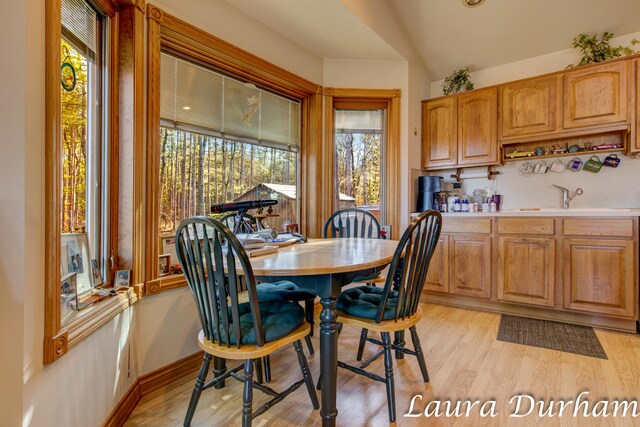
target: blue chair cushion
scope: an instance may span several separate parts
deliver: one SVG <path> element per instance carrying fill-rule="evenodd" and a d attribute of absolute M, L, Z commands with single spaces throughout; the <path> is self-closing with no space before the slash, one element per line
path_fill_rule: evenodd
<path fill-rule="evenodd" d="M 361 286 L 348 289 L 339 294 L 337 301 L 337 309 L 351 316 L 367 319 L 375 320 L 383 297 L 384 288 L 380 288 L 368 286 Z M 398 295 L 396 291 L 390 291 L 389 297 L 383 315 L 382 320 L 391 320 L 395 318 L 395 313 Z"/>
<path fill-rule="evenodd" d="M 298 304 L 294 302 L 278 301 L 260 301 L 258 302 L 265 338 L 265 342 L 271 342 L 289 334 L 300 326 L 305 320 L 305 316 L 304 309 Z M 255 331 L 253 325 L 253 321 L 249 302 L 239 304 L 240 328 L 242 338 L 241 344 L 257 344 Z M 226 343 L 226 336 L 222 327 L 220 328 L 221 336 L 220 344 Z M 230 336 L 230 343 L 235 345 L 237 341 L 235 335 Z M 230 326 L 230 331 L 233 331 L 233 326 Z"/>
<path fill-rule="evenodd" d="M 289 281 L 284 280 L 272 283 L 262 283 L 256 286 L 258 300 L 263 301 L 303 301 L 316 298 L 316 293 L 312 290 L 304 289 Z"/>

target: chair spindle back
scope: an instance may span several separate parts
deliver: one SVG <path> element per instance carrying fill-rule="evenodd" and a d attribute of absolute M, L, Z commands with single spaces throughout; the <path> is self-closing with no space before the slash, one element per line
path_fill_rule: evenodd
<path fill-rule="evenodd" d="M 329 217 L 324 227 L 323 234 L 323 238 L 380 238 L 380 232 L 381 228 L 378 220 L 371 212 L 357 208 L 348 208 L 337 211 Z"/>
<path fill-rule="evenodd" d="M 442 215 L 433 209 L 422 213 L 412 221 L 401 237 L 391 262 L 384 289 L 381 303 L 376 316 L 376 323 L 381 321 L 390 296 L 393 291 L 397 292 L 397 303 L 395 311 L 395 320 L 403 319 L 412 315 L 417 311 L 419 300 L 425 281 L 431 259 L 439 239 L 442 223 Z"/>
<path fill-rule="evenodd" d="M 240 348 L 242 344 L 243 334 L 240 323 L 238 288 L 239 279 L 238 268 L 241 268 L 247 287 L 252 323 L 256 336 L 255 341 L 259 347 L 264 345 L 264 334 L 262 326 L 254 277 L 249 259 L 244 249 L 232 232 L 220 221 L 206 217 L 193 217 L 182 221 L 177 230 L 175 241 L 177 256 L 188 284 L 196 303 L 204 335 L 209 341 L 229 347 L 233 344 Z"/>

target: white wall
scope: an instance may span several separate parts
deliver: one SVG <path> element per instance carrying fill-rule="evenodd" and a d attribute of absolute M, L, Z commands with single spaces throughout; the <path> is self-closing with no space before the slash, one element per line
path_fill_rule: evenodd
<path fill-rule="evenodd" d="M 474 188 L 493 187 L 497 193 L 504 196 L 503 209 L 509 209 L 526 207 L 561 208 L 561 192 L 550 185 L 555 184 L 574 190 L 579 187 L 583 188 L 584 194 L 571 202 L 571 207 L 579 208 L 594 207 L 640 207 L 640 187 L 627 184 L 640 181 L 640 160 L 618 154 L 622 161 L 618 168 L 604 168 L 597 174 L 581 171 L 573 173 L 567 170 L 561 173 L 534 174 L 526 177 L 519 174 L 519 167 L 526 160 L 508 163 L 495 169 L 503 173 L 491 182 L 485 179 L 470 179 L 464 181 L 462 190 L 466 194 L 472 194 Z M 571 49 L 557 52 L 471 73 L 471 78 L 477 88 L 498 84 L 564 69 L 569 64 L 576 64 L 579 60 L 579 55 Z M 629 45 L 632 38 L 640 38 L 640 32 L 615 38 L 611 41 L 613 45 Z M 441 80 L 431 83 L 431 97 L 442 95 Z M 454 181 L 450 178 L 451 170 L 433 173 L 445 177 L 445 181 Z M 464 172 L 486 171 L 486 168 L 467 168 Z M 602 161 L 607 155 L 595 153 Z M 561 160 L 566 164 L 571 157 L 562 157 Z M 578 156 L 585 162 L 590 155 Z M 547 165 L 554 159 L 547 159 Z"/>
<path fill-rule="evenodd" d="M 27 44 L 26 22 L 31 20 L 27 16 L 28 3 L 23 2 L 13 2 L 3 6 L 3 12 L 0 16 L 0 50 L 11 58 L 11 66 L 0 67 L 0 81 L 6 82 L 4 89 L 0 93 L 0 129 L 2 129 L 0 165 L 0 180 L 3 184 L 0 193 L 0 293 L 0 315 L 2 351 L 0 351 L 0 366 L 2 366 L 2 387 L 0 387 L 0 412 L 3 422 L 7 425 L 17 425 L 21 424 L 23 403 L 22 370 L 25 289 L 28 274 L 26 267 L 27 248 L 32 248 L 26 241 L 28 219 L 26 215 L 27 196 L 25 190 L 27 149 L 25 143 L 27 138 L 26 119 L 26 108 L 28 69 L 26 48 Z"/>

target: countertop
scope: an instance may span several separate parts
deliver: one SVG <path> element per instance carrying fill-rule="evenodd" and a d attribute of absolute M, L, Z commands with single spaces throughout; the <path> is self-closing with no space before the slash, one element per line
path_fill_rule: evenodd
<path fill-rule="evenodd" d="M 444 218 L 469 218 L 492 217 L 563 217 L 567 216 L 576 217 L 640 217 L 640 208 L 571 208 L 567 209 L 555 208 L 541 208 L 538 210 L 524 208 L 522 209 L 515 209 L 503 210 L 493 213 L 486 212 L 466 213 L 441 213 Z M 411 217 L 415 217 L 420 213 L 412 212 Z"/>

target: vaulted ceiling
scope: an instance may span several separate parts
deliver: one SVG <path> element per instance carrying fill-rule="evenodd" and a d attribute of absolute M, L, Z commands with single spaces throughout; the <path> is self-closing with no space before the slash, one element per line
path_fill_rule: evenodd
<path fill-rule="evenodd" d="M 323 58 L 399 60 L 407 56 L 406 52 L 399 53 L 397 45 L 380 27 L 392 28 L 410 44 L 425 66 L 432 80 L 439 80 L 450 74 L 453 69 L 470 66 L 472 70 L 480 70 L 544 54 L 571 48 L 571 40 L 576 34 L 608 31 L 620 36 L 640 31 L 640 0 L 486 0 L 482 5 L 472 8 L 465 7 L 460 0 L 225 0 L 242 11 L 294 41 L 307 50 Z M 384 6 L 386 23 L 380 23 L 379 12 L 380 5 Z"/>

